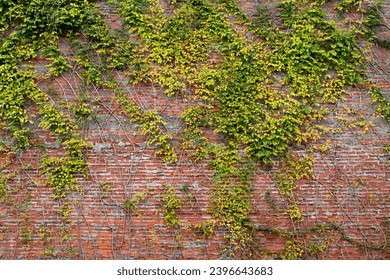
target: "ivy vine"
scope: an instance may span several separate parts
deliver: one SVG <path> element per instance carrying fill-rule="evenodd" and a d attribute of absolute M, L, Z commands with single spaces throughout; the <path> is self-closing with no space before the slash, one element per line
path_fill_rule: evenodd
<path fill-rule="evenodd" d="M 273 173 L 276 188 L 286 202 L 285 213 L 298 225 L 304 218 L 294 194 L 299 180 L 312 178 L 314 159 L 309 155 L 298 157 L 291 151 L 298 145 L 305 145 L 320 138 L 325 130 L 318 124 L 326 119 L 330 106 L 342 100 L 349 86 L 360 86 L 367 89 L 378 113 L 389 121 L 389 104 L 377 86 L 371 84 L 365 75 L 366 55 L 358 40 L 375 41 L 373 28 L 378 25 L 376 4 L 365 6 L 362 0 L 339 0 L 334 7 L 340 13 L 360 10 L 363 20 L 351 23 L 350 29 L 329 19 L 322 5 L 329 1 L 285 0 L 280 2 L 281 23 L 275 25 L 263 6 L 259 5 L 257 17 L 249 17 L 234 0 L 210 0 L 168 1 L 172 12 L 168 16 L 159 0 L 108 0 L 109 4 L 117 10 L 124 22 L 124 28 L 117 31 L 110 30 L 94 1 L 76 0 L 37 0 L 30 3 L 19 1 L 6 1 L 0 8 L 0 32 L 5 33 L 0 38 L 0 128 L 8 131 L 16 150 L 25 150 L 38 145 L 33 130 L 37 126 L 57 137 L 64 151 L 63 157 L 52 157 L 44 153 L 40 170 L 53 190 L 53 198 L 59 202 L 64 225 L 63 240 L 69 239 L 72 207 L 70 195 L 84 193 L 78 183 L 80 176 L 88 177 L 88 168 L 85 151 L 91 145 L 80 136 L 80 121 L 93 115 L 89 93 L 93 88 L 110 90 L 128 121 L 136 124 L 138 133 L 148 137 L 148 145 L 156 148 L 155 154 L 168 164 L 174 165 L 179 162 L 178 148 L 183 149 L 195 162 L 206 161 L 213 172 L 209 211 L 213 218 L 196 227 L 207 238 L 211 238 L 217 226 L 224 230 L 226 243 L 224 249 L 236 256 L 255 257 L 256 228 L 249 217 L 252 209 L 253 172 L 260 167 L 269 171 L 277 161 L 282 161 L 279 170 Z M 122 73 L 132 85 L 152 84 L 163 89 L 166 96 L 190 101 L 180 117 L 184 127 L 177 135 L 168 132 L 161 112 L 147 108 L 130 97 L 114 74 Z M 67 112 L 49 93 L 38 88 L 39 81 L 55 78 L 75 69 L 80 73 L 79 103 L 69 105 Z M 299 259 L 308 251 L 314 256 L 326 250 L 327 242 L 314 243 L 305 249 L 292 233 L 279 257 L 283 259 Z M 166 224 L 176 229 L 181 225 L 175 211 L 182 207 L 173 187 L 168 187 L 161 199 Z M 136 213 L 138 205 L 147 194 L 141 193 L 124 201 L 124 210 Z M 75 56 L 67 57 L 61 54 L 57 43 L 60 38 L 68 39 Z M 33 62 L 36 58 L 46 60 L 48 71 L 42 75 L 35 74 Z M 0 198 L 6 197 L 8 176 L 0 176 Z M 266 192 L 266 199 L 278 215 L 283 211 Z M 39 123 L 33 124 L 29 107 L 35 107 L 40 118 Z M 211 140 L 210 134 L 216 135 L 220 141 Z M 133 41 L 127 32 L 138 37 Z M 236 24 L 242 25 L 242 30 L 235 29 Z M 180 142 L 179 147 L 173 144 L 174 139 Z"/>

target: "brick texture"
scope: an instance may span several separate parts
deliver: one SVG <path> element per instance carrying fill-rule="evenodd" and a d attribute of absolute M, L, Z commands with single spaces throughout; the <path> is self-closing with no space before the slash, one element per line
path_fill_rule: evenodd
<path fill-rule="evenodd" d="M 189 228 L 211 218 L 209 213 L 212 172 L 206 161 L 193 162 L 174 139 L 175 148 L 179 155 L 179 163 L 172 165 L 167 165 L 154 155 L 155 148 L 146 145 L 147 137 L 136 132 L 136 127 L 128 121 L 115 102 L 112 93 L 106 89 L 100 89 L 89 93 L 93 99 L 99 101 L 94 104 L 99 121 L 86 121 L 79 133 L 93 145 L 86 153 L 90 172 L 88 178 L 77 178 L 84 193 L 71 195 L 71 233 L 68 242 L 61 238 L 62 223 L 58 213 L 60 203 L 52 199 L 52 188 L 48 186 L 40 168 L 42 153 L 37 147 L 10 157 L 11 164 L 1 172 L 6 175 L 13 171 L 16 175 L 9 181 L 11 202 L 0 204 L 0 259 L 34 259 L 57 258 L 88 259 L 208 259 L 229 258 L 222 253 L 224 229 L 219 227 L 213 236 L 206 238 Z M 322 124 L 328 127 L 337 127 L 341 125 L 340 118 L 352 119 L 356 111 L 369 126 L 364 134 L 362 128 L 347 128 L 337 133 L 329 133 L 311 145 L 316 148 L 313 179 L 299 181 L 296 193 L 304 218 L 299 225 L 292 222 L 286 211 L 287 205 L 277 190 L 272 174 L 278 171 L 281 163 L 277 162 L 271 170 L 258 169 L 254 175 L 251 219 L 257 228 L 277 228 L 287 231 L 292 231 L 299 227 L 304 231 L 320 223 L 334 223 L 343 227 L 344 233 L 332 229 L 327 236 L 321 238 L 328 243 L 328 250 L 311 257 L 322 259 L 389 259 L 390 215 L 390 182 L 389 155 L 382 150 L 390 141 L 388 124 L 376 114 L 368 93 L 360 88 L 350 88 L 342 102 L 330 108 L 330 114 Z M 179 116 L 190 104 L 179 97 L 166 97 L 162 88 L 145 85 L 133 87 L 123 82 L 122 86 L 131 99 L 135 100 L 145 108 L 159 110 L 167 123 L 167 132 L 177 135 L 184 129 Z M 385 97 L 390 98 L 390 50 L 374 45 L 371 51 L 372 60 L 368 68 L 368 74 L 381 88 Z M 38 84 L 43 91 L 53 87 L 58 93 L 58 100 L 71 103 L 76 99 L 79 81 L 78 72 L 69 71 L 64 76 Z M 161 198 L 167 186 L 173 186 L 182 203 L 182 208 L 177 211 L 181 224 L 180 228 L 174 229 L 164 223 Z M 270 251 L 281 253 L 288 237 L 261 230 L 257 233 L 256 249 L 263 258 L 272 258 Z M 37 127 L 38 119 L 32 115 L 36 108 L 30 105 L 31 118 L 35 123 L 34 131 L 49 155 L 60 156 L 64 154 L 64 149 L 55 137 Z M 121 18 L 102 1 L 100 6 L 110 28 L 117 29 L 122 26 Z M 127 212 L 124 207 L 126 199 L 148 189 L 146 197 L 140 201 L 137 214 Z M 250 16 L 254 15 L 258 1 L 242 0 L 241 5 Z M 62 53 L 71 58 L 73 54 L 69 43 L 65 39 L 59 42 Z M 299 238 L 303 243 L 316 242 L 320 237 L 310 234 Z M 269 11 L 277 16 L 275 1 L 264 1 Z M 44 61 L 36 61 L 36 71 L 43 73 L 47 70 Z M 348 240 L 379 247 L 373 250 L 368 250 Z M 300 155 L 307 153 L 305 147 L 296 147 L 295 152 Z M 389 7 L 386 1 L 383 17 L 389 20 Z M 321 153 L 318 148 L 326 142 L 329 148 Z M 0 163 L 4 163 L 8 156 L 0 152 Z M 269 202 L 270 197 L 279 210 L 277 214 Z M 380 36 L 388 36 L 388 31 L 380 29 Z M 0 131 L 1 138 L 7 140 L 6 131 Z M 106 191 L 101 187 L 105 184 L 111 186 L 111 190 Z M 117 81 L 122 78 L 121 73 L 116 72 Z"/>

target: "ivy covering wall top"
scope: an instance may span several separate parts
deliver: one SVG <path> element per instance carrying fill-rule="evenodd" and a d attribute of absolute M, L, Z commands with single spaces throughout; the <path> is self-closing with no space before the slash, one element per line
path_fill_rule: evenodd
<path fill-rule="evenodd" d="M 99 191 L 99 201 L 122 215 L 123 228 L 137 228 L 125 222 L 146 217 L 141 206 L 153 205 L 155 218 L 174 236 L 175 243 L 166 250 L 180 251 L 179 258 L 187 258 L 183 252 L 191 238 L 203 239 L 205 248 L 218 243 L 217 253 L 212 256 L 203 253 L 205 258 L 259 258 L 290 259 L 335 258 L 331 244 L 336 239 L 353 248 L 367 252 L 365 258 L 388 258 L 389 182 L 383 177 L 381 190 L 369 190 L 367 201 L 356 207 L 373 207 L 376 200 L 381 214 L 373 218 L 380 229 L 374 234 L 364 233 L 358 220 L 354 225 L 361 236 L 352 234 L 345 219 L 355 220 L 346 213 L 343 220 L 317 217 L 313 224 L 300 196 L 300 185 L 320 186 L 315 167 L 317 159 L 329 154 L 337 136 L 353 132 L 359 144 L 362 136 L 374 133 L 376 125 L 386 133 L 379 135 L 378 170 L 387 170 L 390 142 L 388 131 L 390 106 L 381 89 L 370 80 L 366 70 L 373 45 L 388 49 L 388 42 L 377 37 L 374 29 L 382 24 L 380 2 L 360 0 L 292 0 L 270 1 L 200 0 L 140 0 L 106 1 L 37 0 L 33 1 L 1 1 L 0 6 L 0 197 L 1 208 L 0 223 L 5 240 L 13 240 L 14 254 L 7 254 L 3 241 L 0 252 L 4 258 L 101 258 L 86 254 L 80 224 L 93 184 Z M 104 135 L 102 112 L 131 126 L 131 135 L 154 153 L 152 161 L 173 173 L 180 172 L 182 164 L 202 165 L 208 177 L 204 192 L 195 194 L 190 183 L 157 184 L 129 189 L 129 179 L 118 182 L 117 177 L 104 180 L 95 173 L 92 160 L 104 149 L 112 149 L 115 143 L 98 144 Z M 50 189 L 57 229 L 53 224 L 37 221 L 31 210 L 38 208 L 37 186 Z M 335 190 L 342 183 L 328 180 L 323 192 L 338 205 L 335 213 L 343 210 Z M 348 102 L 363 97 L 371 111 L 367 114 L 348 106 Z M 370 183 L 357 176 L 343 182 L 346 191 Z M 139 258 L 124 241 L 120 248 L 130 253 L 112 254 L 110 258 Z M 285 221 L 281 225 L 259 223 L 263 214 Z M 259 196 L 273 214 L 256 212 Z M 18 213 L 16 234 L 6 218 Z M 277 239 L 278 249 L 263 242 L 267 235 Z M 41 252 L 30 254 L 32 245 L 38 243 Z M 270 177 L 270 182 L 258 181 L 259 173 Z M 137 145 L 117 140 L 119 148 Z M 203 217 L 194 224 L 182 217 Z M 109 23 L 110 16 L 119 18 L 117 27 Z M 128 169 L 137 165 L 129 155 Z M 115 188 L 122 188 L 123 196 L 117 198 Z M 99 137 L 87 133 L 93 130 L 100 131 Z M 183 172 L 180 181 L 191 181 Z M 366 176 L 375 176 L 375 170 L 368 170 Z M 160 251 L 155 257 L 164 258 Z"/>

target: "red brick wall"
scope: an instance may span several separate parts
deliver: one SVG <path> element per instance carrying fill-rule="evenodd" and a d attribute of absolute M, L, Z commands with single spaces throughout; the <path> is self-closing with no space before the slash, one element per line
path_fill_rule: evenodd
<path fill-rule="evenodd" d="M 98 116 L 98 121 L 87 121 L 80 130 L 80 134 L 94 146 L 86 152 L 90 171 L 89 178 L 78 178 L 84 194 L 71 194 L 71 233 L 68 241 L 61 238 L 62 223 L 58 213 L 59 203 L 51 197 L 52 191 L 40 169 L 41 152 L 37 147 L 10 157 L 11 164 L 1 172 L 15 172 L 15 177 L 10 181 L 11 199 L 9 203 L 0 203 L 0 259 L 72 258 L 77 259 L 214 259 L 230 257 L 220 253 L 224 243 L 224 228 L 218 228 L 214 236 L 207 239 L 189 228 L 211 218 L 207 210 L 210 205 L 211 179 L 212 173 L 206 162 L 193 162 L 179 146 L 178 142 L 173 142 L 179 155 L 179 163 L 172 165 L 167 165 L 154 155 L 155 149 L 146 145 L 147 136 L 140 136 L 122 113 L 109 90 L 97 90 L 90 93 Z M 251 219 L 257 228 L 278 228 L 285 231 L 293 231 L 299 228 L 302 232 L 320 223 L 335 223 L 343 228 L 343 233 L 334 229 L 321 239 L 327 241 L 328 249 L 310 257 L 324 259 L 389 259 L 390 215 L 390 188 L 389 155 L 384 154 L 383 147 L 390 144 L 389 127 L 385 121 L 376 115 L 368 94 L 364 89 L 354 88 L 349 90 L 343 102 L 331 107 L 329 116 L 322 124 L 331 128 L 341 127 L 340 117 L 353 119 L 358 114 L 370 128 L 363 134 L 363 128 L 344 129 L 337 133 L 329 133 L 313 144 L 314 150 L 314 179 L 299 181 L 296 192 L 304 220 L 296 225 L 285 212 L 286 204 L 277 189 L 272 175 L 280 166 L 279 162 L 270 170 L 258 169 L 254 175 Z M 179 115 L 188 106 L 188 102 L 178 97 L 167 97 L 161 88 L 148 86 L 135 87 L 123 84 L 130 97 L 149 109 L 157 109 L 167 122 L 167 131 L 174 134 L 183 130 Z M 390 67 L 390 50 L 374 46 L 372 52 L 373 62 L 368 66 L 369 74 L 381 88 L 385 96 L 390 97 L 389 71 Z M 54 87 L 58 93 L 57 99 L 66 102 L 73 102 L 79 79 L 76 71 L 70 71 L 64 76 L 38 84 L 43 91 Z M 161 196 L 167 186 L 173 186 L 182 203 L 182 208 L 177 211 L 182 226 L 174 230 L 164 223 Z M 280 254 L 287 240 L 285 236 L 261 230 L 257 234 L 256 250 L 261 253 L 258 257 L 273 258 L 271 251 Z M 65 151 L 52 135 L 35 127 L 39 140 L 50 155 L 60 155 Z M 146 198 L 139 203 L 139 214 L 132 214 L 124 209 L 125 200 L 149 187 Z M 110 28 L 118 28 L 121 24 L 120 18 L 104 3 L 100 3 Z M 243 7 L 250 15 L 258 1 L 241 1 Z M 304 245 L 317 240 L 314 234 L 297 237 Z M 73 56 L 68 42 L 62 41 L 60 47 L 65 56 Z M 264 195 L 268 192 L 280 211 L 276 213 Z M 368 250 L 356 244 L 380 245 L 378 249 Z M 37 71 L 45 71 L 44 61 L 36 61 Z M 295 152 L 300 155 L 307 153 L 306 147 L 296 147 Z M 103 182 L 112 187 L 104 196 Z M 328 150 L 321 152 L 319 146 L 328 142 Z M 0 156 L 0 162 L 4 162 L 7 157 L 3 152 Z M 7 139 L 6 132 L 1 132 L 2 138 Z M 183 190 L 184 185 L 188 187 L 188 192 Z M 387 5 L 385 16 L 389 16 Z M 20 169 L 28 164 L 28 168 Z"/>

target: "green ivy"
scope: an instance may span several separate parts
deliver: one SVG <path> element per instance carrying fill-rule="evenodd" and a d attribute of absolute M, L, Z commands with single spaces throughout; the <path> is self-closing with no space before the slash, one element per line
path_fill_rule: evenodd
<path fill-rule="evenodd" d="M 250 197 L 250 183 L 245 166 L 260 163 L 268 165 L 278 158 L 287 155 L 286 168 L 276 181 L 280 192 L 290 200 L 287 212 L 293 219 L 298 221 L 302 218 L 298 205 L 292 200 L 295 181 L 311 176 L 311 163 L 309 158 L 291 161 L 297 165 L 288 167 L 290 160 L 287 152 L 293 145 L 306 143 L 319 137 L 322 131 L 312 126 L 326 116 L 327 104 L 339 102 L 347 85 L 356 85 L 364 82 L 363 70 L 365 61 L 358 47 L 355 31 L 342 28 L 328 20 L 321 6 L 325 1 L 314 2 L 289 0 L 280 2 L 284 30 L 273 26 L 263 10 L 259 10 L 259 19 L 252 23 L 235 1 L 194 1 L 170 1 L 176 12 L 166 18 L 159 2 L 151 0 L 135 1 L 111 1 L 118 6 L 129 30 L 141 37 L 140 44 L 145 53 L 143 58 L 149 69 L 147 77 L 166 89 L 166 95 L 178 95 L 190 91 L 192 100 L 201 101 L 201 105 L 189 106 L 181 116 L 187 127 L 182 133 L 182 147 L 188 150 L 191 157 L 198 161 L 205 159 L 211 160 L 215 186 L 211 212 L 230 232 L 227 237 L 230 243 L 244 244 L 252 239 L 250 234 L 252 226 L 247 218 L 251 208 Z M 227 18 L 230 12 L 236 21 L 265 38 L 265 42 L 253 43 L 236 32 Z M 211 130 L 220 136 L 224 143 L 217 145 L 209 141 L 203 130 Z M 214 51 L 221 60 L 211 66 L 209 59 Z M 151 125 L 147 131 L 152 136 L 159 126 Z M 140 111 L 129 108 L 130 113 L 140 116 Z M 277 75 L 284 76 L 280 82 L 276 82 Z M 204 45 L 198 48 L 200 38 Z M 284 90 L 275 89 L 275 83 Z M 146 132 L 146 123 L 140 127 Z"/>
<path fill-rule="evenodd" d="M 342 0 L 332 3 L 341 14 L 358 9 L 362 18 L 352 22 L 352 28 L 347 29 L 329 20 L 323 6 L 328 0 L 282 0 L 280 6 L 282 24 L 275 25 L 264 5 L 259 5 L 257 18 L 251 19 L 235 0 L 208 0 L 168 1 L 172 13 L 167 17 L 160 0 L 109 0 L 109 4 L 116 7 L 124 21 L 124 29 L 117 31 L 110 30 L 94 1 L 80 0 L 36 0 L 31 2 L 19 1 L 4 1 L 0 9 L 0 64 L 0 127 L 9 132 L 17 149 L 28 149 L 37 136 L 32 137 L 34 124 L 29 111 L 30 106 L 36 108 L 39 116 L 39 127 L 58 137 L 64 150 L 63 157 L 43 156 L 41 169 L 53 191 L 53 197 L 58 201 L 65 226 L 60 235 L 67 241 L 70 235 L 71 192 L 83 194 L 77 178 L 89 175 L 84 151 L 90 146 L 79 134 L 79 126 L 85 118 L 93 119 L 93 107 L 90 92 L 97 89 L 110 89 L 115 95 L 115 100 L 131 123 L 135 123 L 140 134 L 147 136 L 149 145 L 156 147 L 156 155 L 169 164 L 180 160 L 172 140 L 177 138 L 193 160 L 207 162 L 213 172 L 210 210 L 212 219 L 197 227 L 207 239 L 215 232 L 217 225 L 225 230 L 226 248 L 236 256 L 253 257 L 256 230 L 249 217 L 252 207 L 253 172 L 260 167 L 267 169 L 280 160 L 280 168 L 274 175 L 275 185 L 286 204 L 285 211 L 296 224 L 303 218 L 295 193 L 299 180 L 312 178 L 313 157 L 309 156 L 299 157 L 293 155 L 294 147 L 318 139 L 324 131 L 317 124 L 326 118 L 329 105 L 341 101 L 348 86 L 367 85 L 377 112 L 389 121 L 389 104 L 378 88 L 367 83 L 364 74 L 365 54 L 358 46 L 361 39 L 371 41 L 375 39 L 373 28 L 379 24 L 377 3 L 366 5 L 360 0 Z M 115 80 L 115 73 L 121 73 L 134 87 L 149 84 L 163 88 L 167 97 L 190 101 L 181 116 L 184 126 L 179 135 L 167 134 L 166 124 L 160 112 L 146 109 L 133 100 L 121 89 L 122 84 Z M 40 79 L 52 79 L 71 70 L 80 73 L 81 81 L 78 101 L 65 105 L 37 88 Z M 168 187 L 161 198 L 165 221 L 170 227 L 179 228 L 180 224 L 176 211 L 182 207 L 173 187 Z M 298 259 L 304 256 L 304 250 L 318 255 L 325 248 L 323 243 L 313 243 L 306 249 L 291 233 L 280 257 L 284 259 Z M 31 59 L 46 59 L 49 63 L 49 72 L 40 78 L 34 73 Z M 65 57 L 60 51 L 57 40 L 65 36 L 71 43 L 75 56 Z M 134 213 L 145 194 L 141 193 L 126 199 L 123 208 Z M 0 178 L 0 195 L 7 193 L 6 175 Z M 275 211 L 281 214 L 281 209 L 266 192 L 265 197 Z M 128 35 L 128 31 L 137 38 L 134 42 Z M 243 29 L 237 30 L 234 24 L 239 24 Z M 31 235 L 26 230 L 26 241 Z M 362 126 L 361 122 L 352 126 Z"/>
<path fill-rule="evenodd" d="M 166 188 L 166 190 L 161 199 L 161 201 L 163 206 L 164 220 L 167 224 L 168 225 L 172 227 L 179 227 L 180 225 L 180 221 L 177 215 L 176 211 L 182 207 L 180 200 L 175 193 L 174 188 L 170 186 Z"/>
<path fill-rule="evenodd" d="M 370 93 L 371 97 L 371 101 L 375 106 L 377 112 L 381 115 L 382 115 L 385 120 L 389 123 L 390 123 L 390 106 L 389 102 L 383 95 L 381 91 L 378 86 L 374 85 L 370 86 L 370 87 L 368 91 Z"/>

